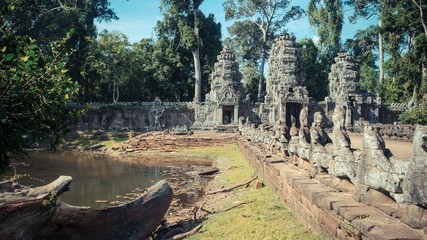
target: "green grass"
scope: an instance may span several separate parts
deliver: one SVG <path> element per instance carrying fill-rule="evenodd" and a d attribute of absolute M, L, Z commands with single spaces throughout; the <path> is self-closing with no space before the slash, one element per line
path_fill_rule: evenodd
<path fill-rule="evenodd" d="M 197 234 L 188 239 L 243 239 L 247 240 L 258 239 L 322 239 L 320 235 L 315 235 L 297 219 L 293 213 L 289 211 L 277 196 L 266 186 L 260 189 L 255 189 L 252 184 L 251 187 L 236 189 L 224 199 L 219 196 L 214 196 L 215 208 L 222 209 L 231 206 L 238 201 L 243 201 L 256 200 L 255 202 L 240 206 L 229 211 L 211 215 L 204 221 L 202 230 Z M 217 189 L 223 186 L 228 187 L 244 182 L 252 178 L 254 171 L 243 157 L 240 152 L 237 146 L 233 144 L 225 147 L 219 147 L 195 149 L 186 149 L 185 151 L 189 154 L 199 155 L 213 157 L 217 157 L 217 165 L 221 170 L 221 174 L 217 175 L 213 181 L 214 188 Z M 209 206 L 210 200 L 205 208 L 213 208 L 213 206 Z"/>

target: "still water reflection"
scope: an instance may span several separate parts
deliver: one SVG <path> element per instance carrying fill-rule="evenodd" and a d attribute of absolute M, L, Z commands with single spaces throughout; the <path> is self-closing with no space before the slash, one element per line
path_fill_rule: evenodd
<path fill-rule="evenodd" d="M 96 203 L 97 200 L 105 200 L 109 202 L 119 200 L 117 196 L 125 194 L 136 188 L 148 188 L 158 181 L 167 178 L 173 167 L 154 161 L 144 158 L 139 158 L 120 160 L 116 160 L 103 157 L 98 157 L 77 155 L 67 152 L 61 152 L 53 153 L 48 151 L 30 152 L 30 160 L 24 161 L 30 165 L 26 167 L 22 166 L 16 167 L 17 173 L 24 174 L 28 174 L 32 179 L 26 177 L 19 180 L 24 185 L 40 186 L 48 183 L 54 180 L 61 175 L 66 175 L 74 177 L 70 187 L 70 191 L 63 194 L 61 200 L 72 205 L 79 205 L 97 207 L 101 207 L 107 205 L 104 203 Z M 185 174 L 173 171 L 174 176 L 178 177 Z M 39 179 L 45 182 L 41 182 L 33 179 Z M 10 173 L 5 175 L 12 175 Z"/>

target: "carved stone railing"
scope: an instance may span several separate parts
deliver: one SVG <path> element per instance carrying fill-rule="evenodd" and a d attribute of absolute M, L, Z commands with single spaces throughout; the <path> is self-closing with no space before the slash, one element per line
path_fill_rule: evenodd
<path fill-rule="evenodd" d="M 336 108 L 333 117 L 334 128 L 330 138 L 321 128 L 321 122 L 316 123 L 309 129 L 304 116 L 304 109 L 300 117 L 302 126 L 298 132 L 293 125 L 290 131 L 290 139 L 283 136 L 287 141 L 278 141 L 283 137 L 276 134 L 280 126 L 276 125 L 257 125 L 242 121 L 239 125 L 239 132 L 253 143 L 267 150 L 285 153 L 290 156 L 286 161 L 304 166 L 310 176 L 314 178 L 318 174 L 328 174 L 336 178 L 348 180 L 353 186 L 352 195 L 355 200 L 374 205 L 382 205 L 375 196 L 381 195 L 388 199 L 394 200 L 398 208 L 388 213 L 413 228 L 422 229 L 427 233 L 427 126 L 414 126 L 413 156 L 403 157 L 394 156 L 386 146 L 379 127 L 375 125 L 368 125 L 364 127 L 362 138 L 363 146 L 359 149 L 353 149 L 349 138 L 343 124 L 343 111 Z"/>

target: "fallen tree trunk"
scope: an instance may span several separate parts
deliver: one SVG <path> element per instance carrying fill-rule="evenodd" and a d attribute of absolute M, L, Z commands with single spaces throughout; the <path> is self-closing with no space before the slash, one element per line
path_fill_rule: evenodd
<path fill-rule="evenodd" d="M 49 222 L 58 206 L 57 199 L 63 192 L 67 191 L 72 178 L 68 176 L 60 176 L 57 180 L 45 186 L 33 188 L 27 188 L 15 183 L 8 181 L 0 183 L 0 239 L 32 239 L 39 232 L 41 228 Z"/>
<path fill-rule="evenodd" d="M 247 185 L 258 178 L 258 176 L 256 176 L 254 177 L 248 181 L 244 182 L 244 183 L 233 186 L 233 187 L 221 189 L 213 191 L 208 192 L 207 195 L 210 195 L 223 192 L 227 192 L 237 188 L 243 186 Z"/>
<path fill-rule="evenodd" d="M 157 228 L 171 204 L 173 194 L 172 190 L 167 182 L 163 180 L 154 185 L 143 195 L 131 202 L 117 206 L 99 209 L 93 209 L 89 207 L 80 207 L 72 206 L 62 203 L 56 212 L 54 217 L 50 223 L 41 234 L 42 238 L 55 239 L 131 239 L 146 239 Z"/>

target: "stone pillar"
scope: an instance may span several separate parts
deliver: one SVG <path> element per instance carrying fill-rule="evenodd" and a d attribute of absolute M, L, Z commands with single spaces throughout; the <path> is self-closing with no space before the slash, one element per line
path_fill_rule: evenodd
<path fill-rule="evenodd" d="M 217 124 L 219 125 L 223 125 L 223 106 L 220 106 L 218 109 L 218 115 L 217 113 L 218 117 Z"/>
<path fill-rule="evenodd" d="M 286 120 L 286 103 L 283 103 L 282 99 L 280 99 L 279 108 L 279 119 L 277 119 L 283 122 L 287 121 Z"/>
<path fill-rule="evenodd" d="M 352 127 L 352 107 L 348 104 L 347 103 L 346 114 L 345 123 L 345 127 L 348 129 Z"/>
<path fill-rule="evenodd" d="M 239 106 L 237 105 L 235 106 L 234 107 L 234 124 L 238 124 L 239 122 L 238 117 L 239 119 Z"/>

